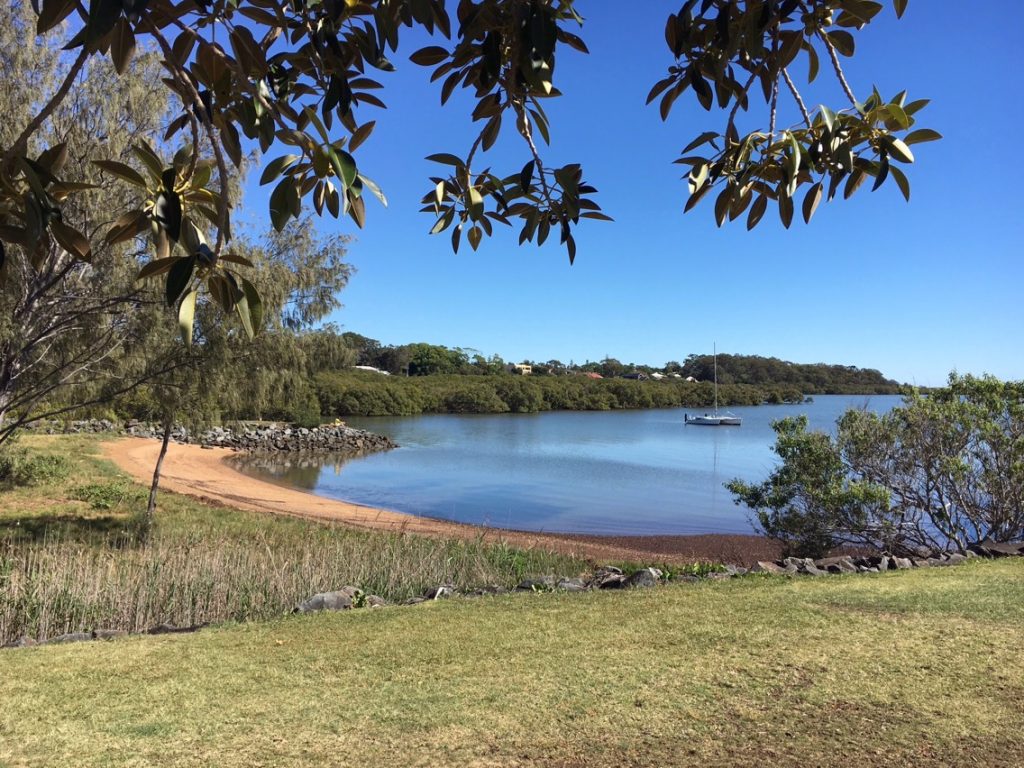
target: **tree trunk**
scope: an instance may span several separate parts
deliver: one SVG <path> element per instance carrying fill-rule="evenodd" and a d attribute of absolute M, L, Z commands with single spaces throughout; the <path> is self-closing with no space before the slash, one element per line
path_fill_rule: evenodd
<path fill-rule="evenodd" d="M 174 417 L 173 411 L 165 415 L 164 426 L 161 449 L 154 470 L 142 535 L 143 543 L 148 542 L 152 530 L 156 506 L 156 501 L 162 466 L 168 448 Z"/>

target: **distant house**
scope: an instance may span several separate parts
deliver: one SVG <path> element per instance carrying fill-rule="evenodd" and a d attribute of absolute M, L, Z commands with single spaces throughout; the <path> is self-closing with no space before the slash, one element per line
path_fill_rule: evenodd
<path fill-rule="evenodd" d="M 656 380 L 660 380 L 664 378 L 665 378 L 665 374 L 663 374 L 658 372 L 654 372 L 650 374 L 650 378 Z"/>
<path fill-rule="evenodd" d="M 602 375 L 595 372 L 584 372 L 583 375 L 588 378 L 593 379 L 601 379 L 605 378 Z"/>
<path fill-rule="evenodd" d="M 642 381 L 650 379 L 647 374 L 640 372 L 634 372 L 632 373 L 623 374 L 621 378 L 633 380 L 637 380 Z"/>
<path fill-rule="evenodd" d="M 522 375 L 532 375 L 532 366 L 527 364 L 510 364 L 506 367 L 510 373 Z"/>
<path fill-rule="evenodd" d="M 383 375 L 390 375 L 389 371 L 385 371 L 372 366 L 358 365 L 353 366 L 354 369 L 376 373 Z"/>
<path fill-rule="evenodd" d="M 688 382 L 696 383 L 698 381 L 692 376 L 687 376 L 685 380 Z"/>

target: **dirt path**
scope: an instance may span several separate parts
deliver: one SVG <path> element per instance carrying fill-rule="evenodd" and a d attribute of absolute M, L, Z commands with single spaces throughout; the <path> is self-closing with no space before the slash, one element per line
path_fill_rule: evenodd
<path fill-rule="evenodd" d="M 547 549 L 599 561 L 690 562 L 699 558 L 738 563 L 775 557 L 777 553 L 771 544 L 757 537 L 724 535 L 608 537 L 541 534 L 480 527 L 432 519 L 330 499 L 259 480 L 241 473 L 224 460 L 234 453 L 227 449 L 207 449 L 192 445 L 171 444 L 163 466 L 161 488 L 205 501 L 250 511 L 304 518 L 365 529 L 399 531 L 442 538 L 458 538 L 503 541 L 518 547 Z M 101 444 L 103 453 L 121 469 L 148 487 L 160 446 L 158 441 L 140 438 L 126 438 Z"/>

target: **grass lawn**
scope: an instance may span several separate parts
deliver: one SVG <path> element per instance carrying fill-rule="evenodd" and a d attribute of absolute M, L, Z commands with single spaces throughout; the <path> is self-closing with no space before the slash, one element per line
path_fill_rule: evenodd
<path fill-rule="evenodd" d="M 0 765 L 151 766 L 711 766 L 715 765 L 1012 766 L 1024 764 L 1024 559 L 872 576 L 786 579 L 758 577 L 625 593 L 505 596 L 229 625 L 196 633 L 0 652 Z"/>

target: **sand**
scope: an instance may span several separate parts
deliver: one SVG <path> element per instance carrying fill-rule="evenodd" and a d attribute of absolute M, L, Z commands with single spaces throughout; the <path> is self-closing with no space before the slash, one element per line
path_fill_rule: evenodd
<path fill-rule="evenodd" d="M 524 548 L 540 548 L 586 558 L 595 562 L 621 561 L 625 560 L 652 563 L 709 560 L 745 564 L 778 556 L 778 546 L 760 537 L 736 535 L 660 536 L 621 536 L 611 537 L 565 534 L 541 534 L 475 526 L 433 519 L 326 498 L 253 478 L 236 470 L 225 459 L 236 454 L 232 450 L 171 443 L 162 469 L 161 489 L 193 497 L 202 501 L 255 512 L 296 517 L 370 530 L 392 531 L 443 538 L 483 539 Z M 158 441 L 141 438 L 125 438 L 103 444 L 103 454 L 136 480 L 149 486 L 160 446 Z"/>

